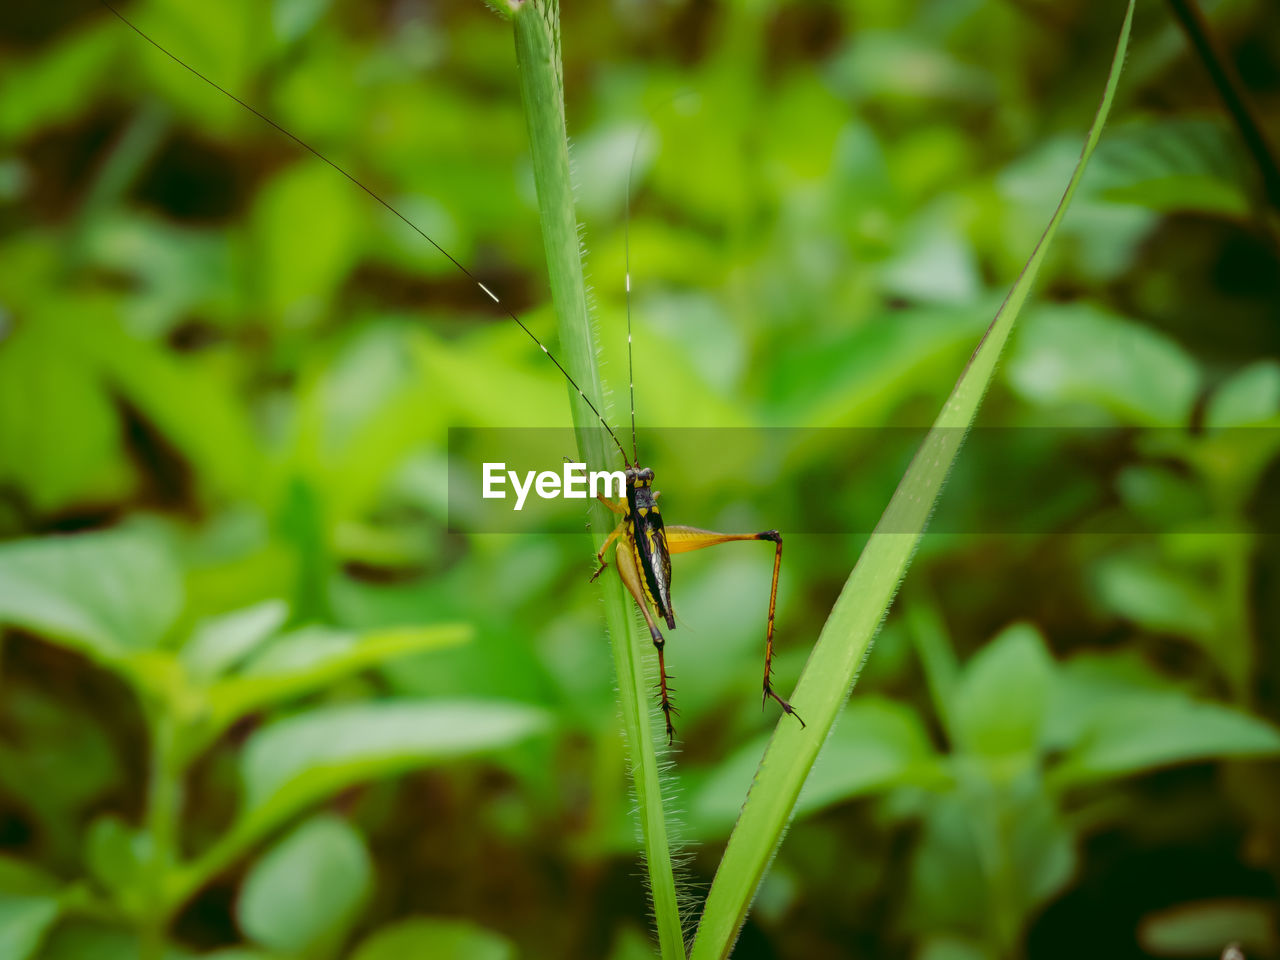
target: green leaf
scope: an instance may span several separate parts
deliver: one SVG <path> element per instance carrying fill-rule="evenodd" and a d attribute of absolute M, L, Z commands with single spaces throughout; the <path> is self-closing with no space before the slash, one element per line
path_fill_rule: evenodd
<path fill-rule="evenodd" d="M 0 134 L 7 142 L 15 143 L 32 136 L 40 129 L 53 129 L 84 114 L 86 91 L 97 89 L 100 80 L 114 62 L 120 39 L 113 25 L 103 23 L 100 29 L 77 30 L 60 43 L 39 46 L 37 55 L 19 62 L 16 49 L 6 57 L 5 82 L 0 87 Z"/>
<path fill-rule="evenodd" d="M 226 283 L 234 253 L 220 233 L 193 231 L 158 214 L 113 207 L 113 198 L 128 185 L 109 179 L 99 181 L 103 195 L 96 210 L 84 210 L 84 258 L 95 268 L 131 278 L 128 336 L 171 334 L 197 311 L 212 321 L 236 296 Z M 171 406 L 161 409 L 149 404 L 147 412 L 165 414 L 180 431 L 191 431 L 199 445 L 216 445 L 225 438 L 209 435 L 206 430 L 219 416 L 201 405 L 211 401 L 224 409 L 236 394 L 225 390 L 217 397 L 217 377 L 209 370 L 200 370 L 198 358 L 167 355 L 158 339 L 138 352 L 156 359 L 163 371 L 152 392 L 130 391 L 133 401 L 162 400 L 159 394 L 172 383 L 171 371 L 176 366 L 182 373 L 195 374 L 205 383 L 180 396 L 170 396 Z M 158 101 L 148 101 L 140 108 L 119 146 L 113 149 L 113 163 L 119 160 L 121 174 L 131 174 L 155 153 L 169 132 L 170 115 Z M 96 355 L 119 375 L 131 367 L 137 371 L 138 353 L 118 368 L 119 356 L 109 354 L 119 338 L 105 338 Z M 125 346 L 125 352 L 136 351 L 140 340 Z"/>
<path fill-rule="evenodd" d="M 1232 899 L 1223 898 L 1188 902 L 1149 914 L 1141 919 L 1138 930 L 1138 940 L 1147 956 L 1218 956 L 1226 943 L 1238 943 L 1246 956 L 1272 956 L 1280 945 L 1273 919 L 1275 910 L 1274 902 L 1270 900 L 1240 898 Z"/>
<path fill-rule="evenodd" d="M 175 620 L 183 603 L 183 589 L 174 561 L 158 537 L 145 530 L 120 530 L 111 532 L 49 537 L 0 544 L 0 622 L 21 627 L 78 649 L 101 661 L 116 661 L 130 653 L 158 647 Z"/>
<path fill-rule="evenodd" d="M 927 929 L 948 929 L 980 933 L 980 918 L 988 913 L 990 895 L 989 882 L 984 869 L 976 814 L 988 808 L 985 804 L 976 812 L 974 806 L 961 791 L 951 791 L 942 795 L 927 807 L 912 854 L 909 887 L 910 917 Z"/>
<path fill-rule="evenodd" d="M 1148 209 L 1098 199 L 1088 184 L 1095 171 L 1093 161 L 1073 205 L 1072 216 L 1063 224 L 1062 249 L 1055 257 L 1072 276 L 1089 281 L 1091 286 L 1104 289 L 1131 271 L 1144 243 L 1159 223 L 1159 215 Z M 1054 187 L 1072 168 L 1079 154 L 1075 138 L 1060 134 L 1037 143 L 998 175 L 997 183 L 1001 201 L 991 240 L 1001 261 L 1008 263 L 1021 259 L 1017 253 L 1037 232 L 1052 200 Z"/>
<path fill-rule="evenodd" d="M 198 624 L 180 652 L 180 657 L 189 675 L 198 680 L 210 680 L 225 673 L 276 632 L 286 621 L 289 611 L 287 603 L 280 600 L 269 600 L 251 607 L 205 620 Z"/>
<path fill-rule="evenodd" d="M 242 810 L 231 830 L 174 881 L 178 895 L 189 895 L 211 876 L 234 861 L 261 838 L 306 807 L 359 783 L 451 760 L 506 748 L 547 728 L 550 719 L 545 712 L 511 702 L 461 701 L 390 701 L 329 707 L 304 712 L 261 729 L 250 738 L 241 754 Z"/>
<path fill-rule="evenodd" d="M 1211 514 L 1211 506 L 1201 483 L 1195 478 L 1161 464 L 1142 463 L 1123 467 L 1115 477 L 1115 488 L 1127 509 L 1155 529 L 1181 529 L 1196 521 L 1202 521 Z"/>
<path fill-rule="evenodd" d="M 310 30 L 327 12 L 333 0 L 272 0 L 272 21 L 277 37 L 286 42 L 296 41 Z"/>
<path fill-rule="evenodd" d="M 832 62 L 829 73 L 832 84 L 847 95 L 861 100 L 876 97 L 905 100 L 938 98 L 948 102 L 987 104 L 997 97 L 991 75 L 977 65 L 961 62 L 949 52 L 913 33 L 869 29 L 858 31 Z"/>
<path fill-rule="evenodd" d="M 1200 386 L 1200 371 L 1194 360 L 1179 346 L 1157 332 L 1084 303 L 1039 307 L 1030 317 L 1010 356 L 1006 375 L 1012 387 L 1027 400 L 1045 406 L 1077 405 L 1099 409 L 1126 423 L 1156 426 L 1182 426 L 1188 423 Z"/>
<path fill-rule="evenodd" d="M 145 20 L 138 25 L 151 36 L 164 39 L 167 45 L 211 76 L 216 76 L 227 90 L 250 90 L 254 75 L 274 48 L 266 41 L 270 36 L 268 5 L 255 0 L 224 0 L 216 8 L 199 5 L 161 3 L 147 7 Z M 203 84 L 175 76 L 171 59 L 148 44 L 125 46 L 131 60 L 136 60 L 148 90 L 163 91 L 166 102 L 204 130 L 240 129 L 244 122 L 244 110 L 237 103 L 214 96 Z"/>
<path fill-rule="evenodd" d="M 628 924 L 623 927 L 616 937 L 611 951 L 609 955 L 609 960 L 653 960 L 655 953 L 652 945 L 648 937 L 634 925 Z"/>
<path fill-rule="evenodd" d="M 811 654 L 791 701 L 809 725 L 804 728 L 786 716 L 775 730 L 714 879 L 693 946 L 693 960 L 727 957 L 757 888 L 785 830 L 805 780 L 835 720 L 921 538 L 930 513 L 993 375 L 997 359 L 1027 298 L 1056 231 L 1100 136 L 1117 89 L 1132 22 L 1133 2 L 1129 2 L 1104 93 L 1077 167 L 1047 228 L 908 469 L 851 574 Z"/>
<path fill-rule="evenodd" d="M 265 646 L 236 674 L 222 681 L 209 691 L 208 700 L 216 729 L 250 711 L 325 687 L 344 677 L 402 656 L 455 646 L 468 641 L 474 632 L 468 624 L 440 624 L 422 627 L 388 628 L 361 632 L 343 631 L 320 627 L 306 628 L 277 638 Z"/>
<path fill-rule="evenodd" d="M 86 840 L 85 861 L 93 877 L 115 898 L 123 903 L 128 902 L 145 875 L 149 846 L 146 836 L 130 827 L 115 815 L 102 815 L 90 825 Z"/>
<path fill-rule="evenodd" d="M 1049 750 L 1064 751 L 1080 744 L 1089 734 L 1089 729 L 1108 713 L 1131 700 L 1165 696 L 1178 691 L 1169 679 L 1157 673 L 1135 652 L 1080 653 L 1058 667 L 1050 695 L 1042 743 Z"/>
<path fill-rule="evenodd" d="M 1205 412 L 1205 426 L 1211 428 L 1228 428 L 1245 426 L 1267 422 L 1280 414 L 1280 363 L 1273 359 L 1263 359 L 1238 371 L 1214 391 L 1209 400 Z"/>
<path fill-rule="evenodd" d="M 161 343 L 144 340 L 117 323 L 97 327 L 89 347 L 112 393 L 126 399 L 191 466 L 201 492 L 211 497 L 246 496 L 259 478 L 258 469 L 262 456 L 244 410 L 237 404 L 234 390 L 228 382 L 212 375 L 210 371 L 165 349 Z"/>
<path fill-rule="evenodd" d="M 316 709 L 302 713 L 264 728 L 248 740 L 240 763 L 246 811 L 257 817 L 283 805 L 294 810 L 357 782 L 510 745 L 544 728 L 547 716 L 539 710 L 510 703 L 473 701 L 401 702 L 391 701 Z"/>
<path fill-rule="evenodd" d="M 1197 211 L 1234 217 L 1247 216 L 1251 200 L 1242 185 L 1248 182 L 1250 172 L 1234 131 L 1224 122 L 1181 118 L 1163 118 L 1127 124 L 1113 131 L 1097 153 L 1087 186 L 1092 194 L 1114 203 L 1137 205 L 1162 212 Z"/>
<path fill-rule="evenodd" d="M 1016 624 L 1006 629 L 976 654 L 965 667 L 961 675 L 952 711 L 958 743 L 964 750 L 992 761 L 1028 761 L 1034 757 L 1040 738 L 1046 704 L 1053 676 L 1053 662 L 1039 631 L 1029 624 Z"/>
<path fill-rule="evenodd" d="M 934 937 L 926 940 L 917 955 L 917 960 L 996 960 L 988 950 L 983 948 L 979 943 L 954 937 Z"/>
<path fill-rule="evenodd" d="M 1182 763 L 1229 758 L 1260 758 L 1280 755 L 1280 730 L 1263 720 L 1219 704 L 1194 700 L 1190 696 L 1176 692 L 1139 694 L 1136 690 L 1131 696 L 1113 701 L 1105 712 L 1099 711 L 1085 727 L 1078 745 L 1067 753 L 1051 777 L 1056 785 L 1064 786 L 1111 777 L 1124 776 Z"/>
<path fill-rule="evenodd" d="M 47 843 L 75 843 L 85 809 L 101 802 L 105 794 L 119 785 L 122 771 L 114 742 L 102 723 L 101 715 L 31 686 L 12 684 L 4 692 L 4 735 L 0 737 L 0 792 L 27 809 Z"/>
<path fill-rule="evenodd" d="M 930 800 L 920 839 L 913 856 L 910 911 L 915 927 L 989 936 L 994 929 L 1005 938 L 1014 938 L 1028 914 L 1063 888 L 1070 879 L 1076 862 L 1073 836 L 1038 777 L 1030 776 L 999 785 L 978 776 L 961 781 L 958 788 Z"/>
<path fill-rule="evenodd" d="M 351 960 L 405 960 L 430 957 L 434 960 L 515 960 L 516 950 L 507 939 L 466 921 L 429 918 L 413 918 L 381 929 L 365 940 L 354 953 Z"/>
<path fill-rule="evenodd" d="M 373 889 L 373 865 L 362 836 L 343 819 L 324 813 L 307 820 L 268 851 L 253 867 L 242 885 L 237 904 L 237 920 L 244 934 L 265 947 L 287 954 L 307 954 L 338 945 Z"/>
<path fill-rule="evenodd" d="M 1077 864 L 1076 842 L 1074 834 L 1039 777 L 1029 782 L 1025 791 L 1015 792 L 1000 824 L 1004 835 L 1010 872 L 1014 879 L 1014 894 L 1021 905 L 1019 920 L 1025 919 L 1034 909 L 1050 900 L 1069 884 Z"/>
<path fill-rule="evenodd" d="M 940 211 L 928 211 L 907 228 L 907 237 L 902 252 L 882 267 L 881 282 L 887 293 L 915 302 L 969 304 L 980 294 L 982 284 L 978 266 L 971 242 L 966 238 L 961 224 L 949 221 Z"/>
<path fill-rule="evenodd" d="M 70 920 L 59 925 L 50 936 L 38 960 L 140 960 L 141 946 L 137 935 L 130 931 L 91 921 Z M 163 960 L 191 960 L 192 956 L 188 951 L 169 945 L 163 949 Z"/>
<path fill-rule="evenodd" d="M 57 891 L 59 884 L 58 879 L 41 868 L 15 857 L 0 854 L 0 895 L 25 896 L 51 894 Z"/>
<path fill-rule="evenodd" d="M 54 511 L 80 502 L 106 500 L 126 496 L 134 486 L 134 475 L 122 449 L 118 411 L 100 381 L 93 359 L 87 356 L 83 343 L 72 339 L 40 311 L 66 311 L 88 326 L 101 322 L 100 312 L 67 298 L 54 298 L 37 308 L 0 343 L 0 482 L 19 488 L 38 512 Z M 28 271 L 28 265 L 8 263 L 8 270 Z M 16 259 L 19 255 L 8 250 L 3 256 Z M 40 417 L 30 416 L 31 410 L 40 410 Z"/>
<path fill-rule="evenodd" d="M 1192 638 L 1206 645 L 1211 653 L 1218 653 L 1214 644 L 1216 628 L 1215 599 L 1198 577 L 1176 569 L 1165 559 L 1140 553 L 1130 553 L 1106 557 L 1098 563 L 1093 573 L 1093 580 L 1098 598 L 1106 609 L 1150 631 Z"/>
<path fill-rule="evenodd" d="M 900 784 L 927 781 L 944 776 L 939 760 L 916 713 L 904 705 L 878 698 L 869 698 L 850 704 L 810 773 L 796 805 L 795 814 L 802 817 L 854 797 L 884 790 Z M 748 743 L 718 765 L 714 773 L 690 798 L 691 828 L 697 836 L 704 838 L 720 834 L 731 825 L 738 812 L 768 741 L 766 737 Z"/>
<path fill-rule="evenodd" d="M 245 664 L 239 675 L 243 677 L 276 677 L 311 673 L 318 668 L 339 665 L 345 670 L 356 669 L 378 663 L 391 657 L 433 649 L 454 646 L 466 642 L 473 634 L 472 628 L 463 624 L 441 624 L 419 627 L 391 627 L 358 632 L 338 630 L 322 627 L 305 628 L 276 639 Z"/>
<path fill-rule="evenodd" d="M 1054 784 L 1064 786 L 1115 776 L 1124 776 L 1174 764 L 1231 757 L 1273 756 L 1280 748 L 1280 731 L 1263 720 L 1224 705 L 1197 700 L 1188 692 L 1177 687 L 1134 655 L 1091 654 L 1075 657 L 1059 669 L 1051 698 L 1046 743 L 1064 754 L 1052 777 Z"/>
<path fill-rule="evenodd" d="M 38 507 L 48 511 L 82 500 L 110 502 L 132 493 L 140 481 L 125 444 L 129 425 L 122 415 L 122 401 L 150 428 L 154 428 L 192 470 L 193 477 L 213 495 L 242 494 L 258 477 L 255 467 L 259 460 L 251 429 L 228 384 L 192 362 L 182 360 L 158 342 L 144 338 L 122 325 L 117 304 L 102 297 L 57 293 L 34 302 L 16 336 L 0 352 L 0 475 L 19 483 Z M 41 409 L 40 419 L 23 415 L 29 409 Z"/>
<path fill-rule="evenodd" d="M 57 918 L 60 911 L 59 901 L 55 898 L 35 896 L 17 896 L 9 894 L 0 894 L 0 956 L 8 960 L 28 960 L 39 948 L 47 932 Z"/>
<path fill-rule="evenodd" d="M 258 193 L 252 217 L 255 253 L 260 259 L 264 299 L 263 307 L 288 326 L 303 326 L 316 320 L 346 276 L 353 261 L 360 212 L 358 198 L 348 185 L 319 160 L 306 159 L 283 170 Z M 306 236 L 307 243 L 299 244 L 298 236 Z"/>
<path fill-rule="evenodd" d="M 908 399 L 920 393 L 922 383 L 934 382 L 937 376 L 949 376 L 958 357 L 966 356 L 974 339 L 986 328 L 990 314 L 980 304 L 945 308 L 936 306 L 887 311 L 854 328 L 814 339 L 799 338 L 781 348 L 769 367 L 770 395 L 779 422 L 801 422 L 814 427 L 858 425 L 881 422 Z"/>
<path fill-rule="evenodd" d="M 456 398 L 451 385 L 438 375 L 440 366 L 450 367 L 448 360 L 419 368 L 418 357 L 434 352 L 420 348 L 416 334 L 411 336 L 402 328 L 382 324 L 360 330 L 347 340 L 342 351 L 320 374 L 303 382 L 298 421 L 297 457 L 306 464 L 308 477 L 323 498 L 327 514 L 339 520 L 361 521 L 385 493 L 387 480 L 426 439 L 444 432 L 443 411 L 435 409 L 440 395 Z M 471 378 L 471 390 L 482 386 L 484 377 L 478 374 Z M 450 369 L 452 378 L 466 379 L 466 371 Z"/>

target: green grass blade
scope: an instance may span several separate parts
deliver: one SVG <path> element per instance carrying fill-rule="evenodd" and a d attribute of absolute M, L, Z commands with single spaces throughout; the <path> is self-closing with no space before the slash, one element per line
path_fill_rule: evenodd
<path fill-rule="evenodd" d="M 532 0 L 511 8 L 522 95 L 528 122 L 541 223 L 554 305 L 559 321 L 559 358 L 597 409 L 603 410 L 601 382 L 587 306 L 577 224 L 571 184 L 560 65 L 558 4 L 553 0 Z M 633 614 L 617 576 L 601 577 L 606 620 L 614 657 L 620 706 L 640 820 L 640 827 L 663 960 L 685 956 L 653 731 L 650 722 L 651 703 Z M 585 401 L 571 389 L 570 393 L 580 456 L 595 469 L 617 465 L 617 451 Z M 597 547 L 613 525 L 612 515 L 595 503 L 592 518 Z"/>
<path fill-rule="evenodd" d="M 809 725 L 805 729 L 784 716 L 775 730 L 717 872 L 693 946 L 692 960 L 728 957 L 755 892 L 782 837 L 803 784 L 851 688 L 859 668 L 912 557 L 946 477 L 995 371 L 995 365 L 1101 134 L 1116 91 L 1128 43 L 1133 12 L 1130 0 L 1104 93 L 1076 168 L 1057 208 L 1031 256 L 966 367 L 908 469 L 862 553 L 824 627 L 791 700 Z"/>

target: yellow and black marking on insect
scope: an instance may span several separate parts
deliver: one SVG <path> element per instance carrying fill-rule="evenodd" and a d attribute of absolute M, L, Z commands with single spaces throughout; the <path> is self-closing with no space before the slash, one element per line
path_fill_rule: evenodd
<path fill-rule="evenodd" d="M 620 578 L 633 597 L 646 622 L 657 653 L 659 675 L 658 688 L 669 742 L 674 739 L 673 714 L 677 713 L 671 701 L 664 654 L 665 640 L 656 620 L 664 621 L 668 629 L 676 628 L 671 596 L 671 553 L 689 552 L 733 541 L 762 540 L 776 544 L 766 628 L 763 703 L 773 698 L 786 713 L 805 724 L 789 703 L 774 691 L 771 681 L 774 621 L 783 542 L 777 530 L 743 534 L 728 534 L 684 526 L 665 527 L 657 501 L 659 494 L 653 487 L 654 471 L 639 466 L 631 343 L 631 290 L 629 256 L 629 199 L 636 154 L 633 149 L 627 180 L 626 277 L 627 331 L 633 458 L 629 458 L 612 427 L 562 364 L 511 309 L 456 258 L 393 205 L 342 166 L 244 100 L 194 68 L 140 29 L 108 0 L 99 0 L 100 4 L 147 43 L 224 96 L 232 100 L 337 172 L 409 227 L 448 260 L 532 339 L 596 416 L 623 457 L 627 496 L 615 503 L 601 497 L 601 502 L 621 518 L 596 555 L 599 566 L 591 578 L 593 582 L 608 565 L 605 556 L 610 546 L 616 543 L 615 560 Z"/>
<path fill-rule="evenodd" d="M 727 534 L 686 526 L 665 526 L 657 503 L 658 493 L 652 486 L 654 475 L 652 469 L 629 466 L 625 473 L 627 481 L 627 496 L 615 503 L 602 497 L 601 501 L 621 519 L 596 555 L 599 565 L 591 579 L 595 580 L 608 565 L 604 557 L 610 546 L 616 542 L 615 559 L 619 575 L 645 618 L 658 658 L 660 700 L 669 741 L 674 738 L 673 714 L 677 712 L 671 701 L 664 654 L 665 639 L 654 617 L 664 621 L 670 630 L 676 627 L 671 598 L 671 555 L 740 540 L 764 540 L 776 544 L 767 620 L 763 694 L 764 701 L 772 699 L 804 725 L 799 715 L 772 687 L 771 668 L 776 600 L 782 553 L 782 536 L 775 530 L 746 534 Z"/>

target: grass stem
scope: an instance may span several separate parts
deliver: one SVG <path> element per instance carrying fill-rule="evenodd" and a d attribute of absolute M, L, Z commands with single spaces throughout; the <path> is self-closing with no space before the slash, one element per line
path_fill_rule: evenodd
<path fill-rule="evenodd" d="M 511 8 L 522 98 L 528 125 L 541 224 L 553 301 L 559 323 L 559 358 L 596 409 L 603 410 L 601 380 L 588 309 L 577 220 L 574 206 L 564 111 L 557 0 L 527 0 Z M 659 769 L 642 648 L 632 609 L 617 576 L 601 577 L 606 621 L 613 651 L 621 714 L 639 813 L 641 833 L 662 959 L 684 958 L 685 954 Z M 594 469 L 616 462 L 616 448 L 582 396 L 569 389 L 580 457 Z M 600 504 L 593 504 L 593 535 L 598 548 L 613 524 L 612 515 Z"/>

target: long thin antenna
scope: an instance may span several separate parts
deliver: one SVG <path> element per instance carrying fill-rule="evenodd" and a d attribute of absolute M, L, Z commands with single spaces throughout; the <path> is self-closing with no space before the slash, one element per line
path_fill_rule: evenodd
<path fill-rule="evenodd" d="M 107 0 L 99 0 L 100 4 L 130 29 L 149 44 L 202 81 L 242 107 L 285 136 L 340 174 L 400 220 L 451 262 L 523 330 L 560 371 L 604 427 L 619 450 L 627 467 L 631 466 L 624 448 L 610 425 L 561 363 L 513 311 L 499 300 L 495 294 L 457 259 L 399 210 L 339 164 L 259 110 L 185 62 L 138 27 Z M 633 402 L 633 436 L 634 440 L 634 406 Z"/>
<path fill-rule="evenodd" d="M 624 209 L 624 252 L 625 274 L 625 294 L 627 333 L 628 368 L 630 403 L 630 414 L 633 445 L 633 455 L 636 463 L 639 463 L 637 434 L 632 336 L 632 288 L 630 266 L 630 208 L 633 176 L 639 148 L 648 126 L 647 122 L 637 134 L 633 147 L 628 168 Z"/>
<path fill-rule="evenodd" d="M 630 266 L 630 209 L 635 168 L 640 146 L 649 130 L 654 124 L 654 116 L 651 112 L 637 133 L 629 161 L 624 202 L 624 249 L 628 368 L 631 428 L 634 460 L 639 464 L 636 417 L 632 325 L 632 286 Z M 658 107 L 663 109 L 689 93 L 680 92 L 660 103 Z"/>

